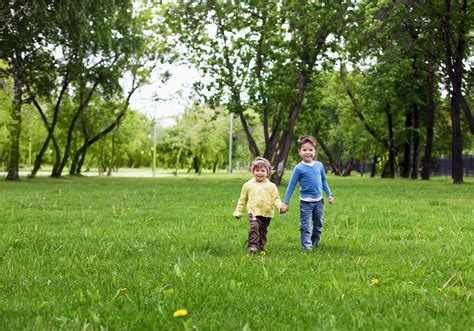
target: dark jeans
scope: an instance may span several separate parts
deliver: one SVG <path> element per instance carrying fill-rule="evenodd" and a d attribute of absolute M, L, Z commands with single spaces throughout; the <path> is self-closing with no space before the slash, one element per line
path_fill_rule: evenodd
<path fill-rule="evenodd" d="M 256 249 L 261 248 L 266 245 L 267 241 L 267 236 L 268 230 L 267 230 L 271 220 L 271 218 L 260 216 L 255 216 L 249 213 L 249 221 L 248 244 L 248 249 Z"/>

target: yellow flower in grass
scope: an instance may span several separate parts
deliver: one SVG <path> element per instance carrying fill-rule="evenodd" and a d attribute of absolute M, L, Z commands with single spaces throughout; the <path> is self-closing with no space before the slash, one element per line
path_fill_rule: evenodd
<path fill-rule="evenodd" d="M 370 284 L 374 286 L 379 285 L 380 282 L 377 278 L 373 278 L 370 282 Z"/>
<path fill-rule="evenodd" d="M 173 313 L 173 317 L 184 317 L 188 315 L 188 311 L 185 309 L 180 309 L 178 310 Z"/>
<path fill-rule="evenodd" d="M 266 254 L 266 252 L 265 251 L 261 251 L 260 254 L 260 256 L 264 257 Z"/>

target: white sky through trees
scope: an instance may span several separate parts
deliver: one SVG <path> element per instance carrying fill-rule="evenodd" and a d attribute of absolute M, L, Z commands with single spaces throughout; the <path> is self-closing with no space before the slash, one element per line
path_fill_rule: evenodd
<path fill-rule="evenodd" d="M 183 113 L 186 108 L 191 105 L 192 84 L 199 79 L 199 72 L 194 68 L 187 65 L 174 65 L 169 67 L 170 77 L 167 82 L 162 83 L 156 75 L 151 79 L 150 83 L 142 87 L 132 96 L 130 108 L 145 114 L 150 119 L 155 119 L 163 126 L 170 126 L 175 123 L 174 117 Z"/>

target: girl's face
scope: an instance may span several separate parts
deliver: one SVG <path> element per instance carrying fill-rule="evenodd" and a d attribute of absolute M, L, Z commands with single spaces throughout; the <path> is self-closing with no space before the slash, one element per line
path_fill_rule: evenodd
<path fill-rule="evenodd" d="M 299 154 L 302 158 L 304 163 L 310 163 L 314 160 L 315 154 L 316 153 L 315 148 L 311 143 L 307 142 L 303 144 L 302 144 L 298 151 Z"/>
<path fill-rule="evenodd" d="M 258 168 L 254 169 L 253 173 L 256 181 L 259 182 L 263 181 L 268 177 L 268 173 L 266 169 L 263 166 L 262 168 Z"/>

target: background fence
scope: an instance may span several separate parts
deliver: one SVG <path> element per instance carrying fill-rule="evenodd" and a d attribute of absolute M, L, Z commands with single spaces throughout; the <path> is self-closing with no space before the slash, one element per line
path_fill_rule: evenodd
<path fill-rule="evenodd" d="M 451 176 L 452 170 L 452 161 L 451 157 L 446 157 L 438 159 L 433 159 L 431 168 L 432 172 L 432 175 L 437 176 Z M 468 177 L 470 176 L 474 176 L 474 155 L 468 156 L 463 156 L 463 162 L 464 176 Z"/>

